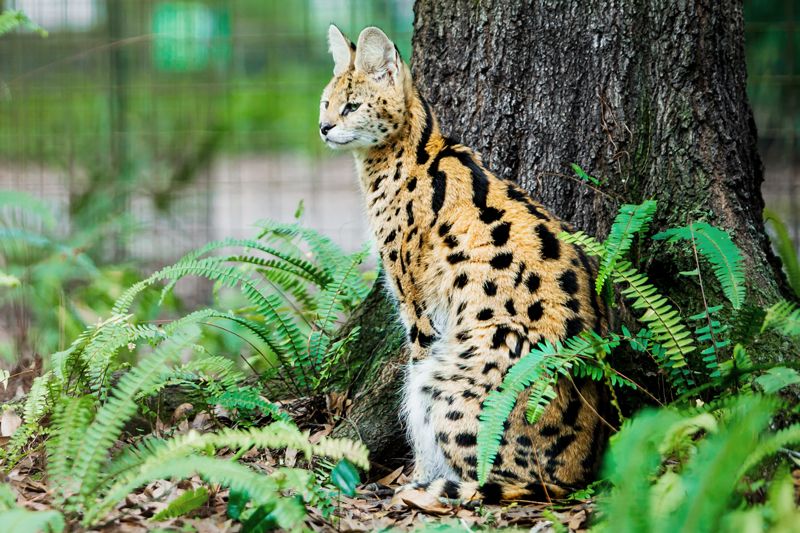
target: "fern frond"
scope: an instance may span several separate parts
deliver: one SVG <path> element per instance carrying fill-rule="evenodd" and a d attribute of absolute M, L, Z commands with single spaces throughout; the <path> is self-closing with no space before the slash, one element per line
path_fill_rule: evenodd
<path fill-rule="evenodd" d="M 765 459 L 778 453 L 781 449 L 800 444 L 800 424 L 794 424 L 789 427 L 768 435 L 761 439 L 757 446 L 740 465 L 738 472 L 738 478 L 744 475 L 751 469 L 759 464 Z"/>
<path fill-rule="evenodd" d="M 80 455 L 76 460 L 71 473 L 82 497 L 91 498 L 97 483 L 98 474 L 105 463 L 110 449 L 119 436 L 126 421 L 135 414 L 137 407 L 135 397 L 140 390 L 151 385 L 168 362 L 176 360 L 183 349 L 195 340 L 199 333 L 195 328 L 185 331 L 176 331 L 150 355 L 146 357 L 121 378 L 108 401 L 100 408 L 94 420 L 83 436 L 84 441 Z"/>
<path fill-rule="evenodd" d="M 725 335 L 729 328 L 728 324 L 723 324 L 713 316 L 721 310 L 723 306 L 715 306 L 709 308 L 698 314 L 688 317 L 691 320 L 699 321 L 701 325 L 695 330 L 695 335 L 698 342 L 708 343 L 709 345 L 700 352 L 709 374 L 709 377 L 715 380 L 722 377 L 720 366 L 720 355 L 723 349 L 730 345 L 730 339 Z"/>
<path fill-rule="evenodd" d="M 544 385 L 534 385 L 535 398 L 538 403 L 533 412 L 543 411 L 549 401 L 549 392 L 547 388 L 555 377 L 565 374 L 572 366 L 575 359 L 579 357 L 592 357 L 595 348 L 592 342 L 583 337 L 573 337 L 562 343 L 541 342 L 528 354 L 524 356 L 508 370 L 500 388 L 489 393 L 483 405 L 477 437 L 478 453 L 478 480 L 480 484 L 485 483 L 500 446 L 504 431 L 504 424 L 516 404 L 519 395 L 528 387 L 543 380 Z"/>
<path fill-rule="evenodd" d="M 742 464 L 746 463 L 753 450 L 759 447 L 760 436 L 769 424 L 776 403 L 759 396 L 745 396 L 736 400 L 719 431 L 706 437 L 697 447 L 697 452 L 687 465 L 684 477 L 687 481 L 684 486 L 685 490 L 684 503 L 667 516 L 660 529 L 664 531 L 717 531 L 713 525 L 722 516 L 739 481 L 738 473 Z M 703 496 L 716 493 L 720 497 L 710 498 Z"/>
<path fill-rule="evenodd" d="M 82 446 L 84 437 L 93 415 L 94 400 L 90 397 L 85 396 L 77 398 L 64 397 L 56 407 L 51 424 L 53 434 L 47 442 L 47 471 L 48 477 L 55 490 L 56 500 L 62 503 L 76 487 L 71 486 L 71 469 L 74 459 L 78 456 Z"/>
<path fill-rule="evenodd" d="M 313 473 L 307 470 L 295 469 L 279 469 L 268 475 L 258 474 L 243 465 L 229 461 L 195 455 L 186 457 L 169 458 L 148 462 L 124 483 L 116 484 L 99 502 L 89 505 L 82 521 L 84 525 L 89 526 L 93 524 L 120 500 L 136 488 L 158 479 L 182 479 L 197 475 L 210 483 L 217 483 L 230 489 L 247 493 L 255 505 L 277 504 L 282 497 L 280 491 L 288 489 L 309 493 L 313 484 Z M 278 524 L 286 530 L 298 526 L 294 522 Z"/>
<path fill-rule="evenodd" d="M 255 448 L 280 449 L 290 447 L 303 453 L 308 460 L 314 455 L 336 460 L 345 459 L 363 468 L 368 468 L 368 451 L 364 445 L 344 439 L 323 438 L 318 444 L 310 444 L 308 432 L 301 432 L 295 427 L 282 422 L 276 422 L 266 427 L 247 430 L 226 429 L 219 432 L 201 435 L 194 432 L 154 445 L 150 442 L 147 447 L 138 449 L 138 462 L 132 461 L 130 453 L 126 457 L 127 463 L 136 465 L 126 474 L 115 477 L 101 501 L 86 520 L 93 520 L 95 515 L 113 505 L 137 487 L 153 479 L 161 479 L 167 477 L 184 477 L 196 472 L 209 481 L 222 483 L 236 490 L 243 489 L 210 477 L 216 470 L 216 463 L 235 464 L 230 462 L 190 455 L 194 451 L 227 447 L 233 450 Z M 309 486 L 313 475 L 310 471 L 286 469 L 282 471 L 284 482 L 288 479 L 301 480 L 300 486 Z M 169 469 L 171 464 L 185 464 L 189 468 L 192 464 L 204 466 L 190 471 Z M 270 487 L 271 476 L 261 477 L 263 487 Z M 298 488 L 297 482 L 292 482 L 289 487 Z M 273 491 L 264 494 L 268 497 Z M 274 492 L 281 487 L 275 486 Z M 250 492 L 251 498 L 256 493 Z"/>
<path fill-rule="evenodd" d="M 21 213 L 26 216 L 34 216 L 41 222 L 46 229 L 53 229 L 56 225 L 56 220 L 52 210 L 44 201 L 29 194 L 21 191 L 9 190 L 2 190 L 0 193 L 0 210 L 10 210 Z M 12 220 L 3 220 L 2 225 L 8 226 L 15 225 L 20 221 Z"/>
<path fill-rule="evenodd" d="M 785 335 L 794 336 L 800 336 L 800 307 L 793 303 L 785 300 L 782 300 L 772 305 L 767 311 L 761 329 L 762 332 L 768 329 L 776 329 Z"/>
<path fill-rule="evenodd" d="M 260 294 L 255 287 L 251 278 L 243 274 L 235 267 L 225 265 L 221 258 L 206 258 L 193 261 L 189 261 L 168 266 L 156 272 L 146 279 L 135 284 L 122 294 L 112 308 L 112 314 L 122 315 L 127 314 L 137 295 L 147 288 L 160 281 L 176 280 L 188 276 L 199 276 L 229 287 L 237 285 L 251 289 L 251 294 Z"/>
<path fill-rule="evenodd" d="M 162 510 L 153 517 L 153 520 L 160 521 L 183 516 L 203 506 L 208 500 L 209 494 L 207 489 L 201 486 L 196 489 L 186 491 L 169 503 L 166 508 Z"/>
<path fill-rule="evenodd" d="M 648 280 L 646 276 L 640 273 L 627 261 L 619 262 L 614 274 L 614 280 L 628 284 L 621 292 L 624 297 L 631 299 L 631 306 L 635 309 L 644 310 L 644 314 L 638 319 L 649 327 L 653 333 L 653 338 L 664 347 L 666 355 L 671 362 L 673 367 L 688 367 L 687 356 L 696 349 L 689 330 L 684 324 L 679 314 Z"/>
<path fill-rule="evenodd" d="M 62 514 L 57 511 L 30 511 L 20 508 L 16 508 L 9 510 L 0 512 L 0 524 L 2 524 L 5 531 L 14 532 L 36 532 L 45 531 L 55 533 L 63 532 L 65 527 L 65 522 Z"/>
<path fill-rule="evenodd" d="M 557 234 L 559 239 L 566 243 L 580 245 L 589 255 L 603 258 L 607 252 L 604 245 L 592 237 L 581 231 L 577 231 L 573 233 L 563 232 Z"/>
<path fill-rule="evenodd" d="M 682 240 L 687 240 L 693 242 L 699 253 L 711 263 L 714 273 L 722 288 L 725 295 L 731 303 L 734 309 L 740 309 L 744 302 L 746 289 L 742 253 L 732 240 L 728 233 L 704 222 L 696 222 L 684 227 L 670 229 L 653 236 L 653 240 L 665 240 L 672 243 Z"/>
<path fill-rule="evenodd" d="M 609 235 L 604 244 L 606 252 L 601 259 L 596 280 L 596 293 L 601 294 L 605 282 L 612 273 L 617 262 L 624 257 L 630 248 L 634 237 L 637 233 L 646 232 L 649 223 L 652 219 L 658 203 L 654 200 L 647 200 L 641 204 L 637 205 L 626 204 L 621 207 L 612 225 Z"/>
<path fill-rule="evenodd" d="M 785 223 L 781 219 L 779 215 L 770 209 L 764 209 L 764 220 L 769 223 L 774 231 L 775 237 L 773 241 L 776 251 L 782 262 L 789 283 L 796 295 L 800 298 L 800 261 L 794 244 Z"/>

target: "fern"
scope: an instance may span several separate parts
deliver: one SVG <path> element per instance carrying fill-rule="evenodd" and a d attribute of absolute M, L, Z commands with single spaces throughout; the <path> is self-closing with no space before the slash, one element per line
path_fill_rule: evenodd
<path fill-rule="evenodd" d="M 30 511 L 19 508 L 9 510 L 0 512 L 0 522 L 3 526 L 5 531 L 14 532 L 38 532 L 43 531 L 55 533 L 59 533 L 65 529 L 65 522 L 63 516 L 58 511 Z"/>
<path fill-rule="evenodd" d="M 722 306 L 711 307 L 696 315 L 689 317 L 689 320 L 699 321 L 701 324 L 695 331 L 696 339 L 700 342 L 704 342 L 710 345 L 700 352 L 708 372 L 708 376 L 714 380 L 718 380 L 722 376 L 720 368 L 720 355 L 722 350 L 730 345 L 730 339 L 725 335 L 729 328 L 728 324 L 723 324 L 717 319 L 713 315 L 722 309 Z"/>
<path fill-rule="evenodd" d="M 63 503 L 70 493 L 75 492 L 76 487 L 71 485 L 71 475 L 72 461 L 78 456 L 83 444 L 83 438 L 90 423 L 93 415 L 94 402 L 92 398 L 86 396 L 77 398 L 64 398 L 55 411 L 52 422 L 53 432 L 47 443 L 48 461 L 48 477 L 55 489 L 56 501 Z"/>
<path fill-rule="evenodd" d="M 308 460 L 315 455 L 337 460 L 344 458 L 364 468 L 368 468 L 367 451 L 363 444 L 345 440 L 324 438 L 317 444 L 310 444 L 308 433 L 302 433 L 292 426 L 278 421 L 268 427 L 248 430 L 224 430 L 217 433 L 201 435 L 194 432 L 159 443 L 150 440 L 139 447 L 125 453 L 120 460 L 125 468 L 112 464 L 110 470 L 116 474 L 109 479 L 110 485 L 98 487 L 104 495 L 101 501 L 88 511 L 84 523 L 91 524 L 95 517 L 100 515 L 136 488 L 150 481 L 167 477 L 184 477 L 196 472 L 209 481 L 222 483 L 240 491 L 243 487 L 212 479 L 217 469 L 216 463 L 229 463 L 221 460 L 201 461 L 202 457 L 193 454 L 202 450 L 225 448 L 233 450 L 255 447 L 277 449 L 289 447 L 304 453 Z M 304 480 L 291 488 L 308 487 L 313 478 L 310 472 L 286 469 L 281 474 L 286 479 L 300 479 Z M 170 465 L 186 460 L 184 468 L 191 470 L 171 470 Z M 263 479 L 262 486 L 269 487 L 269 478 Z M 246 489 L 253 495 L 251 488 Z"/>
<path fill-rule="evenodd" d="M 44 38 L 48 35 L 48 32 L 35 23 L 21 11 L 17 10 L 9 10 L 0 13 L 0 36 L 13 30 L 19 28 L 25 28 L 35 31 Z"/>
<path fill-rule="evenodd" d="M 740 250 L 733 242 L 728 233 L 704 222 L 697 222 L 685 227 L 670 229 L 653 236 L 653 240 L 665 240 L 669 242 L 677 242 L 681 240 L 690 240 L 700 253 L 711 263 L 714 273 L 722 288 L 725 295 L 731 303 L 734 309 L 740 309 L 744 302 L 746 288 L 743 261 Z"/>
<path fill-rule="evenodd" d="M 183 516 L 197 509 L 206 503 L 209 497 L 208 490 L 203 486 L 193 490 L 188 490 L 184 492 L 179 496 L 170 502 L 167 507 L 154 516 L 152 520 L 160 521 Z"/>
<path fill-rule="evenodd" d="M 800 336 L 800 307 L 789 301 L 783 300 L 772 305 L 767 311 L 761 329 L 762 332 L 770 329 L 776 329 L 785 335 L 794 336 Z"/>
<path fill-rule="evenodd" d="M 598 273 L 596 279 L 596 293 L 601 294 L 605 282 L 611 275 L 617 262 L 626 255 L 632 243 L 634 236 L 638 233 L 646 231 L 649 223 L 652 219 L 657 206 L 656 200 L 647 200 L 641 204 L 637 205 L 624 204 L 621 208 L 612 225 L 609 235 L 604 244 L 605 252 L 601 258 Z"/>
<path fill-rule="evenodd" d="M 798 257 L 797 250 L 785 224 L 775 212 L 765 208 L 764 213 L 764 220 L 772 227 L 775 236 L 773 243 L 786 273 L 787 279 L 795 294 L 800 298 L 800 260 Z"/>
<path fill-rule="evenodd" d="M 134 399 L 138 391 L 150 385 L 157 376 L 163 365 L 176 359 L 182 350 L 198 336 L 197 330 L 185 332 L 174 332 L 170 339 L 158 347 L 155 351 L 122 377 L 108 401 L 100 409 L 86 432 L 81 454 L 75 461 L 71 475 L 83 498 L 90 498 L 96 488 L 98 474 L 110 448 L 119 436 L 126 421 L 136 412 L 137 406 Z"/>
<path fill-rule="evenodd" d="M 604 469 L 615 489 L 601 502 L 603 521 L 597 527 L 597 531 L 655 532 L 688 531 L 736 531 L 724 528 L 725 517 L 738 506 L 741 510 L 745 502 L 738 489 L 741 478 L 762 460 L 786 446 L 800 442 L 800 425 L 773 434 L 769 430 L 769 423 L 777 407 L 776 402 L 759 396 L 739 396 L 722 403 L 717 410 L 718 422 L 707 413 L 698 416 L 691 411 L 683 413 L 671 409 L 643 412 L 625 426 L 619 435 L 613 438 L 610 452 L 606 458 Z"/>
<path fill-rule="evenodd" d="M 478 451 L 478 480 L 480 484 L 485 483 L 500 446 L 504 431 L 504 423 L 516 405 L 518 396 L 529 386 L 534 385 L 531 397 L 535 403 L 529 410 L 534 416 L 529 417 L 535 421 L 555 395 L 553 388 L 558 377 L 567 373 L 579 357 L 592 357 L 596 348 L 593 342 L 584 337 L 574 337 L 562 343 L 551 343 L 547 341 L 540 343 L 528 354 L 524 356 L 508 370 L 500 388 L 490 392 L 485 401 L 481 412 L 477 439 Z"/>

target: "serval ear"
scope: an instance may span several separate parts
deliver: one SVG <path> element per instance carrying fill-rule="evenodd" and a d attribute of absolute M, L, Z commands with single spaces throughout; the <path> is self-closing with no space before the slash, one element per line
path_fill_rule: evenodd
<path fill-rule="evenodd" d="M 333 70 L 334 76 L 340 76 L 352 66 L 354 61 L 355 45 L 341 32 L 337 26 L 331 23 L 328 33 L 328 40 L 329 50 L 334 60 L 334 68 Z"/>
<path fill-rule="evenodd" d="M 401 65 L 401 59 L 394 44 L 378 27 L 368 27 L 363 30 L 359 36 L 355 60 L 355 69 L 369 75 L 377 81 L 387 81 L 397 83 Z"/>

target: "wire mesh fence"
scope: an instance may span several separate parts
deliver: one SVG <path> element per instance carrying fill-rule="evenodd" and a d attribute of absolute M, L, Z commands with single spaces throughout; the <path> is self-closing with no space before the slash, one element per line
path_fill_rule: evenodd
<path fill-rule="evenodd" d="M 351 34 L 368 24 L 381 25 L 396 39 L 404 56 L 410 57 L 413 0 L 206 0 L 184 1 L 136 0 L 0 0 L 1 8 L 22 10 L 51 33 L 45 39 L 34 33 L 19 32 L 3 37 L 0 53 L 0 187 L 28 191 L 49 201 L 72 219 L 127 214 L 128 227 L 117 232 L 107 248 L 115 258 L 130 258 L 154 265 L 168 262 L 193 246 L 216 237 L 251 235 L 253 222 L 262 218 L 291 219 L 301 199 L 305 202 L 305 222 L 352 249 L 367 236 L 350 159 L 332 156 L 317 139 L 317 98 L 331 71 L 324 38 L 327 25 L 333 20 Z M 766 202 L 788 222 L 796 242 L 800 241 L 800 112 L 800 31 L 800 9 L 795 0 L 745 1 L 750 93 L 759 129 L 761 151 L 766 167 Z"/>
<path fill-rule="evenodd" d="M 129 215 L 130 228 L 108 247 L 116 259 L 127 257 L 156 264 L 167 262 L 196 244 L 218 237 L 252 235 L 252 223 L 261 218 L 291 219 L 301 199 L 305 202 L 305 222 L 352 249 L 366 238 L 356 183 L 352 178 L 350 159 L 330 156 L 317 138 L 318 97 L 332 70 L 324 36 L 331 20 L 351 32 L 369 24 L 380 24 L 395 36 L 404 52 L 409 53 L 412 22 L 412 1 L 322 0 L 279 1 L 257 0 L 158 1 L 154 0 L 6 0 L 0 4 L 5 9 L 20 9 L 50 32 L 46 39 L 32 32 L 7 35 L 0 46 L 0 75 L 3 91 L 0 107 L 0 186 L 30 192 L 46 199 L 74 217 L 81 213 Z"/>

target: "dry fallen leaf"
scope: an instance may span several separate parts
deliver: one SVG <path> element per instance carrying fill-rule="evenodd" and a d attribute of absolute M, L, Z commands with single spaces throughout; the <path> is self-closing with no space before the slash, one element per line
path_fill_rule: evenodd
<path fill-rule="evenodd" d="M 194 410 L 193 404 L 189 403 L 182 403 L 175 409 L 172 418 L 172 422 L 175 423 L 183 419 L 188 416 L 188 414 Z"/>
<path fill-rule="evenodd" d="M 0 419 L 0 436 L 5 437 L 9 437 L 13 435 L 22 423 L 22 418 L 18 415 L 17 415 L 13 409 L 5 409 Z"/>
<path fill-rule="evenodd" d="M 397 480 L 403 472 L 404 468 L 405 467 L 401 466 L 389 474 L 379 479 L 376 483 L 386 486 L 389 486 Z"/>
<path fill-rule="evenodd" d="M 392 501 L 396 498 L 408 506 L 414 508 L 419 509 L 427 513 L 440 515 L 449 514 L 453 511 L 453 508 L 443 503 L 435 496 L 428 492 L 417 490 L 408 490 L 396 494 Z"/>
<path fill-rule="evenodd" d="M 586 510 L 582 510 L 572 515 L 568 523 L 568 527 L 573 530 L 577 530 L 583 525 L 587 518 Z"/>

